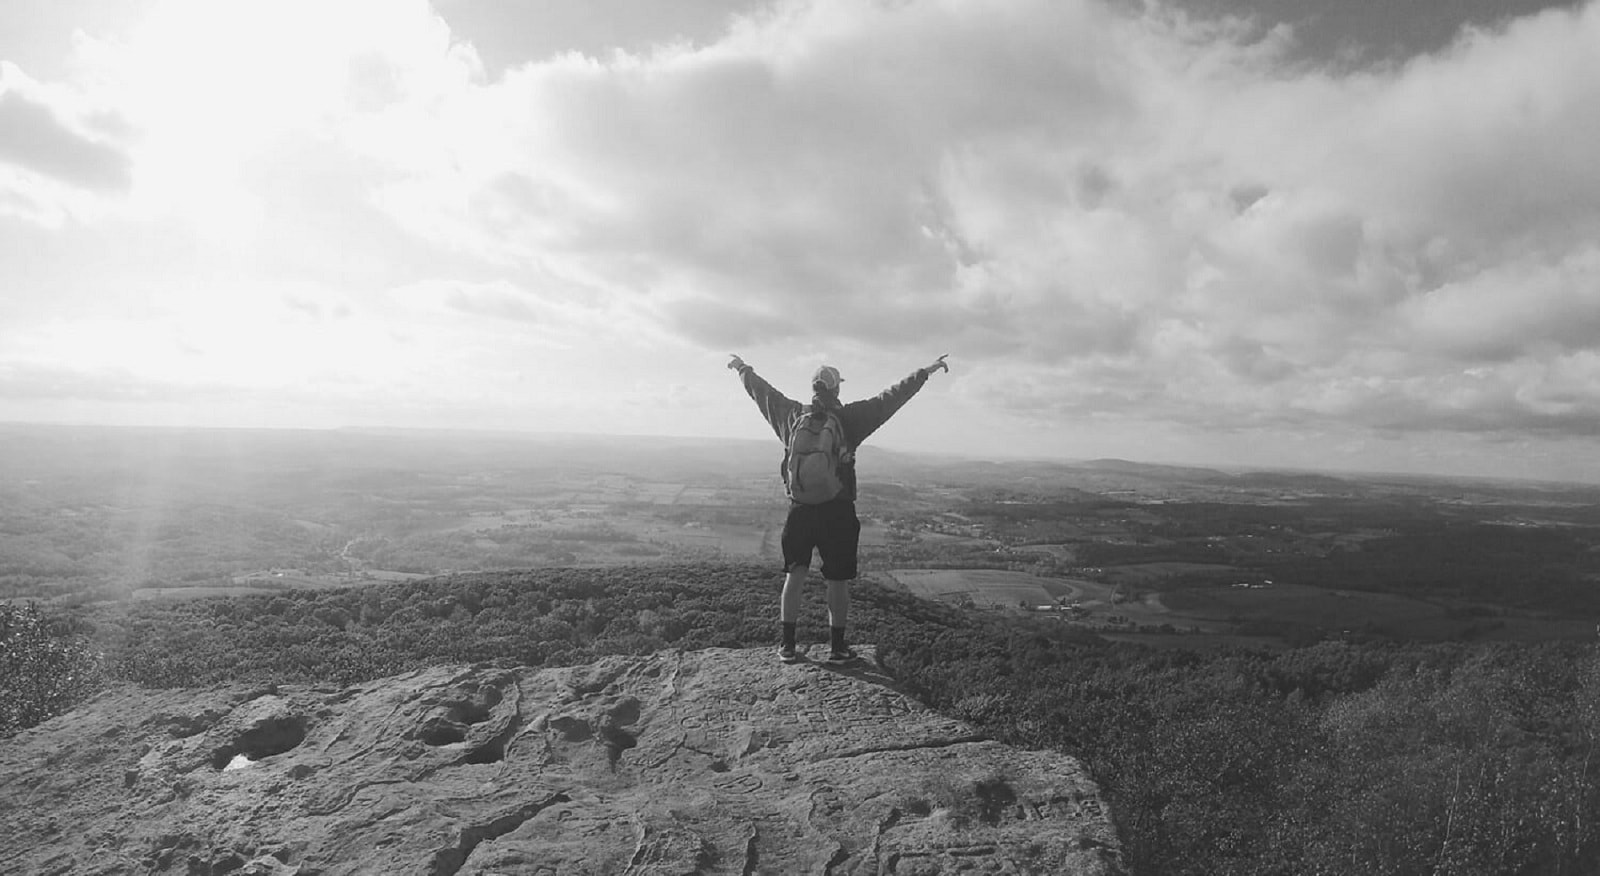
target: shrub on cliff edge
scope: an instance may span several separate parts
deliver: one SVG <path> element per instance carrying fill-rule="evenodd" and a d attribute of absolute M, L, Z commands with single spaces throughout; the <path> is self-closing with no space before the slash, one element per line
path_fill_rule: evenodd
<path fill-rule="evenodd" d="M 85 639 L 64 622 L 53 622 L 33 603 L 21 605 L 0 603 L 0 739 L 70 710 L 99 688 L 102 678 L 99 659 Z"/>

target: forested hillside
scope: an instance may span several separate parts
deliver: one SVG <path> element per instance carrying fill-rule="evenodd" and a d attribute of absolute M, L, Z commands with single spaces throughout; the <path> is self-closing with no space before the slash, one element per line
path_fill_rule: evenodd
<path fill-rule="evenodd" d="M 937 709 L 974 721 L 1007 742 L 1065 750 L 1087 762 L 1109 800 L 1137 874 L 1579 874 L 1600 872 L 1600 787 L 1594 755 L 1600 736 L 1600 658 L 1592 647 L 1569 644 L 1389 645 L 1333 643 L 1279 652 L 1159 650 L 1108 643 L 1056 623 L 997 619 L 863 584 L 856 588 L 852 637 L 877 643 L 886 666 L 913 692 Z M 585 662 L 603 654 L 773 643 L 778 575 L 766 565 L 681 565 L 460 575 L 388 586 L 104 607 L 76 626 L 42 619 L 1 629 L 0 670 L 13 677 L 23 650 L 98 651 L 106 678 L 157 686 L 192 686 L 240 679 L 353 682 L 442 661 L 545 665 Z M 802 642 L 826 641 L 820 587 L 812 589 L 801 631 Z"/>

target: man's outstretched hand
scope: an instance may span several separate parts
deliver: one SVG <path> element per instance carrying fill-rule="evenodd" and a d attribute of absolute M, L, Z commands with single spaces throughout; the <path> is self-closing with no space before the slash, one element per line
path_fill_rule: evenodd
<path fill-rule="evenodd" d="M 746 367 L 744 362 L 741 357 L 736 354 L 731 354 L 731 359 L 727 365 L 730 370 L 739 371 Z"/>
<path fill-rule="evenodd" d="M 943 371 L 948 372 L 949 368 L 945 360 L 949 354 L 944 354 L 928 366 L 924 368 L 930 375 L 936 371 Z"/>

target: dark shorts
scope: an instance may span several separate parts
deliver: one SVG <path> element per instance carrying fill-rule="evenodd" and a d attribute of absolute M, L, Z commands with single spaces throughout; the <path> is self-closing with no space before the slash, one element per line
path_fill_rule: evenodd
<path fill-rule="evenodd" d="M 809 569 L 814 549 L 821 557 L 821 573 L 824 579 L 841 581 L 854 579 L 857 575 L 857 551 L 861 524 L 856 515 L 854 503 L 850 501 L 835 501 L 817 505 L 792 503 L 784 527 L 781 540 L 785 572 Z"/>

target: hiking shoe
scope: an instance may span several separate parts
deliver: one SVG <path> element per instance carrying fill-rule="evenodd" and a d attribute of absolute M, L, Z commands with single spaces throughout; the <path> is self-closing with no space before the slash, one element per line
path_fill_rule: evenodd
<path fill-rule="evenodd" d="M 832 650 L 827 658 L 829 663 L 844 663 L 856 660 L 858 656 L 854 650 L 847 646 L 845 648 Z"/>
<path fill-rule="evenodd" d="M 800 656 L 795 647 L 789 646 L 780 646 L 777 652 L 779 660 L 786 664 L 793 664 L 799 660 Z"/>

